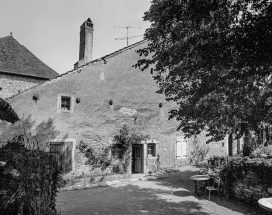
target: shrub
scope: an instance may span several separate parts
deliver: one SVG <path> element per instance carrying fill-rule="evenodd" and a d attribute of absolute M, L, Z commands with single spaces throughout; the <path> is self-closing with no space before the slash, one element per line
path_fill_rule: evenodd
<path fill-rule="evenodd" d="M 58 214 L 55 203 L 56 201 L 57 190 L 60 186 L 62 180 L 60 172 L 57 166 L 56 160 L 49 154 L 38 149 L 29 149 L 19 142 L 15 142 L 13 141 L 0 148 L 0 180 L 1 184 L 0 189 L 0 214 L 7 214 L 11 215 L 16 214 L 25 214 L 34 215 L 47 214 L 49 215 Z"/>
<path fill-rule="evenodd" d="M 262 141 L 260 137 L 257 135 L 255 135 L 251 133 L 247 133 L 245 136 L 244 141 L 243 152 L 243 156 L 245 157 L 250 155 L 258 146 L 259 145 L 260 145 Z"/>
<path fill-rule="evenodd" d="M 261 146 L 254 150 L 250 155 L 250 157 L 254 158 L 255 157 L 260 157 L 261 154 L 270 155 L 272 154 L 272 146 L 270 145 L 266 146 Z"/>
<path fill-rule="evenodd" d="M 111 146 L 100 146 L 94 147 L 90 144 L 83 141 L 80 141 L 80 142 L 76 147 L 80 152 L 84 154 L 84 155 L 87 159 L 86 164 L 89 165 L 92 170 L 93 171 L 98 168 L 101 169 L 102 172 L 106 170 L 111 164 L 111 158 L 110 156 Z"/>

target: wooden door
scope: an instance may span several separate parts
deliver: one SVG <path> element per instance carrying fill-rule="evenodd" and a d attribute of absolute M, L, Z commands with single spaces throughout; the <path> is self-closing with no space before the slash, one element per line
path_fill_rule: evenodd
<path fill-rule="evenodd" d="M 142 145 L 140 144 L 134 144 L 133 147 L 133 152 L 132 150 L 133 158 L 133 162 L 132 169 L 133 167 L 132 171 L 136 173 L 142 173 L 142 158 L 143 160 Z"/>
<path fill-rule="evenodd" d="M 229 152 L 229 156 L 233 156 L 233 136 L 231 133 L 228 138 L 228 144 Z"/>
<path fill-rule="evenodd" d="M 73 142 L 51 142 L 50 145 L 50 152 L 54 157 L 55 155 L 58 165 L 58 166 L 62 172 L 67 173 L 71 171 L 72 171 L 72 156 Z"/>

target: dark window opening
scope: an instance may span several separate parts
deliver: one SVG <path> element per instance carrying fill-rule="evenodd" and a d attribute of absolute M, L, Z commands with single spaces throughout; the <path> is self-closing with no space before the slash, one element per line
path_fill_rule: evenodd
<path fill-rule="evenodd" d="M 111 153 L 113 158 L 118 158 L 118 159 L 123 157 L 123 148 L 121 144 L 115 144 L 112 148 Z"/>
<path fill-rule="evenodd" d="M 61 99 L 61 109 L 64 110 L 70 110 L 71 108 L 71 98 L 69 97 L 62 96 Z"/>

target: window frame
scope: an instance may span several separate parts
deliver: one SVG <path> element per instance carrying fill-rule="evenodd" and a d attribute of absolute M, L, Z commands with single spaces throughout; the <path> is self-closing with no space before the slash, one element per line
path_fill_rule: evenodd
<path fill-rule="evenodd" d="M 60 113 L 72 113 L 74 112 L 74 108 L 75 102 L 74 95 L 61 93 L 62 94 L 58 94 L 57 108 L 57 112 Z M 65 98 L 70 98 L 70 108 L 69 110 L 67 109 L 62 108 L 62 99 Z"/>
<path fill-rule="evenodd" d="M 147 143 L 147 157 L 156 157 L 156 143 L 154 143 L 150 142 L 152 143 Z M 151 150 L 152 153 L 148 153 L 150 152 L 149 147 L 150 146 L 154 148 L 152 149 Z"/>
<path fill-rule="evenodd" d="M 71 109 L 71 97 L 65 96 L 61 96 L 61 110 L 65 112 L 68 111 L 72 110 Z"/>

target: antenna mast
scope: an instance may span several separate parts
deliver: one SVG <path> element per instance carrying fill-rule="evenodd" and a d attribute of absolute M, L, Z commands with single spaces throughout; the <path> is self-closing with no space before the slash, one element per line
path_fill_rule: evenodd
<path fill-rule="evenodd" d="M 141 29 L 141 27 L 137 27 L 125 26 L 126 27 L 118 26 L 114 26 L 114 28 L 126 28 L 127 30 L 127 36 L 126 37 L 116 38 L 114 39 L 117 40 L 125 40 L 126 38 L 127 42 L 127 47 L 128 45 L 128 40 L 136 37 L 143 36 L 143 35 L 129 36 L 128 37 L 128 32 L 129 28 L 137 28 Z"/>

